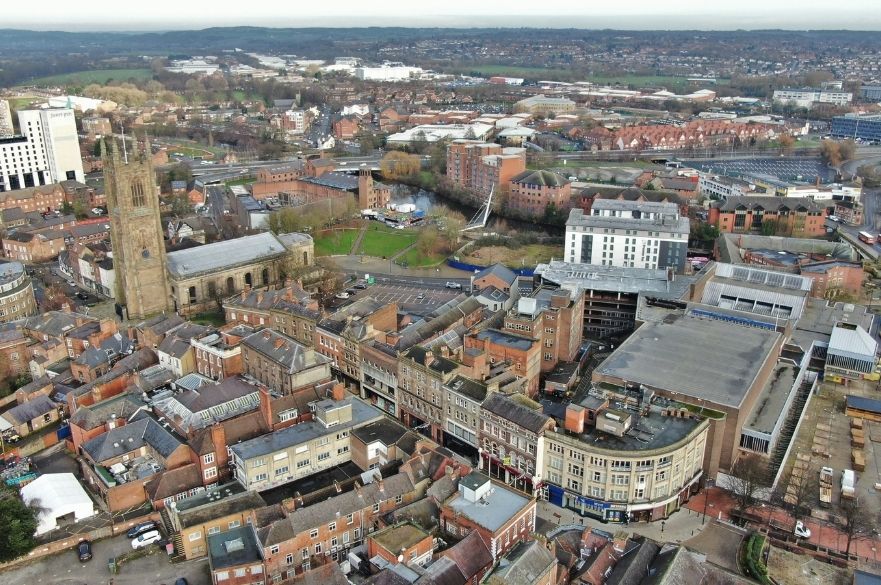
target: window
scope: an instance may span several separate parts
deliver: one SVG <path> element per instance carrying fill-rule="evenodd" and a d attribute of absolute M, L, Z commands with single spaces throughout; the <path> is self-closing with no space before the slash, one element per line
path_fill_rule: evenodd
<path fill-rule="evenodd" d="M 380 505 L 381 504 L 377 503 L 373 505 L 372 510 L 374 513 L 378 513 L 380 509 Z"/>
<path fill-rule="evenodd" d="M 330 453 L 328 452 L 323 452 L 318 455 L 318 461 L 324 461 L 330 458 Z"/>
<path fill-rule="evenodd" d="M 189 534 L 189 541 L 192 542 L 196 541 L 201 539 L 202 537 L 201 531 L 197 531 Z"/>
<path fill-rule="evenodd" d="M 328 524 L 328 530 L 332 532 L 336 530 L 336 522 L 332 522 Z"/>
<path fill-rule="evenodd" d="M 401 495 L 397 495 L 395 499 L 395 503 L 397 504 L 401 504 L 403 500 L 403 496 Z"/>
<path fill-rule="evenodd" d="M 211 527 L 207 530 L 207 534 L 210 535 L 216 534 L 220 532 L 220 531 L 219 527 L 218 527 L 214 526 L 216 527 Z"/>
<path fill-rule="evenodd" d="M 310 532 L 310 538 L 314 539 L 318 537 L 318 530 L 316 529 L 312 529 Z"/>
<path fill-rule="evenodd" d="M 296 465 L 297 469 L 301 469 L 310 465 L 310 460 L 308 459 L 304 459 L 306 460 L 302 460 L 298 461 Z"/>
<path fill-rule="evenodd" d="M 211 467 L 204 470 L 204 478 L 206 479 L 210 479 L 216 477 L 218 473 L 217 472 L 217 468 L 215 467 Z"/>
<path fill-rule="evenodd" d="M 316 543 L 314 546 L 314 550 L 316 555 L 321 553 L 322 551 L 322 544 L 320 543 Z"/>
<path fill-rule="evenodd" d="M 342 540 L 344 544 L 350 543 L 349 542 L 349 532 L 347 531 L 343 533 Z"/>
<path fill-rule="evenodd" d="M 309 549 L 304 547 L 301 551 L 301 556 L 302 560 L 307 560 L 309 557 Z"/>
<path fill-rule="evenodd" d="M 215 573 L 216 582 L 217 581 L 223 581 L 228 580 L 229 576 L 229 572 L 227 571 L 221 571 L 223 572 L 219 572 Z"/>
<path fill-rule="evenodd" d="M 270 553 L 273 554 L 277 554 L 279 551 L 279 545 L 272 545 L 270 548 Z"/>
<path fill-rule="evenodd" d="M 246 568 L 236 568 L 234 572 L 235 577 L 240 578 L 245 576 L 247 571 Z"/>
<path fill-rule="evenodd" d="M 274 472 L 276 476 L 286 475 L 289 471 L 289 467 L 288 466 L 284 466 L 277 469 Z"/>
<path fill-rule="evenodd" d="M 288 553 L 285 558 L 285 561 L 287 565 L 289 565 L 293 564 L 294 559 L 293 554 L 289 553 Z"/>
<path fill-rule="evenodd" d="M 228 527 L 229 529 L 233 529 L 239 527 L 241 523 L 240 522 L 239 520 L 233 520 L 228 523 Z"/>
<path fill-rule="evenodd" d="M 347 515 L 347 524 L 349 525 L 353 524 L 353 513 L 352 515 L 351 513 Z"/>

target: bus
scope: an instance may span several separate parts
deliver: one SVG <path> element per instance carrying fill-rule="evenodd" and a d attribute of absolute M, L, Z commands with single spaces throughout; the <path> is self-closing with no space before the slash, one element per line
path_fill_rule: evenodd
<path fill-rule="evenodd" d="M 876 236 L 870 233 L 864 231 L 860 231 L 858 236 L 860 240 L 867 244 L 874 245 L 877 241 Z"/>

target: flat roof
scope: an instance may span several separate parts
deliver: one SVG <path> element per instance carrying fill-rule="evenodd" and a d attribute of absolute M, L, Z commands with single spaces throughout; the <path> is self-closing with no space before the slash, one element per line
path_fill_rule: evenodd
<path fill-rule="evenodd" d="M 770 379 L 763 389 L 745 426 L 750 429 L 768 434 L 772 433 L 780 417 L 788 415 L 783 409 L 799 371 L 795 366 L 784 364 L 778 364 L 773 371 Z"/>
<path fill-rule="evenodd" d="M 262 548 L 258 545 L 255 532 L 251 524 L 246 525 L 208 536 L 208 553 L 210 566 L 213 570 L 262 561 Z"/>
<path fill-rule="evenodd" d="M 482 501 L 470 502 L 459 492 L 454 495 L 446 502 L 445 506 L 483 527 L 494 532 L 502 526 L 529 504 L 530 499 L 517 493 L 494 482 L 493 491 L 485 496 Z"/>
<path fill-rule="evenodd" d="M 397 555 L 403 550 L 414 546 L 429 536 L 430 534 L 412 524 L 408 523 L 396 526 L 393 526 L 372 534 L 371 538 L 387 550 Z"/>
<path fill-rule="evenodd" d="M 861 410 L 878 414 L 881 414 L 881 400 L 851 395 L 846 396 L 846 407 L 858 410 Z"/>
<path fill-rule="evenodd" d="M 672 314 L 660 321 L 644 323 L 602 363 L 596 368 L 596 373 L 635 384 L 639 384 L 735 408 L 739 407 L 754 382 L 763 363 L 770 355 L 781 333 L 761 328 L 741 326 L 718 320 L 690 315 Z"/>
<path fill-rule="evenodd" d="M 587 291 L 596 290 L 636 294 L 638 293 L 670 295 L 678 299 L 697 277 L 676 275 L 673 280 L 669 280 L 667 271 L 663 269 L 630 268 L 558 261 L 552 261 L 546 264 L 538 264 L 535 271 L 542 279 L 568 289 L 574 286 L 578 286 Z"/>
<path fill-rule="evenodd" d="M 319 437 L 336 433 L 365 423 L 373 419 L 384 417 L 382 411 L 358 399 L 348 398 L 340 402 L 340 407 L 351 402 L 352 410 L 352 416 L 351 420 L 327 427 L 317 420 L 308 421 L 231 446 L 237 458 L 248 459 L 265 455 L 305 443 Z"/>

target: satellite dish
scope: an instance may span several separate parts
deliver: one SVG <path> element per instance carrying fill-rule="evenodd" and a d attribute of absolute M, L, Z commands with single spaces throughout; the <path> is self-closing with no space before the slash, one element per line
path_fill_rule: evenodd
<path fill-rule="evenodd" d="M 399 563 L 403 563 L 404 559 L 404 555 L 403 554 L 399 554 L 401 555 L 398 555 L 397 559 Z"/>

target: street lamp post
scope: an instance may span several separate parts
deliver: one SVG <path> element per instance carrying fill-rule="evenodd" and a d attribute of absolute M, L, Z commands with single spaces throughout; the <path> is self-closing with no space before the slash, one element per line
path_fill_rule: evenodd
<path fill-rule="evenodd" d="M 706 514 L 709 496 L 709 490 L 713 485 L 713 480 L 709 478 L 706 480 L 705 491 L 705 499 L 703 513 L 701 523 L 702 527 L 704 525 L 706 518 Z"/>

